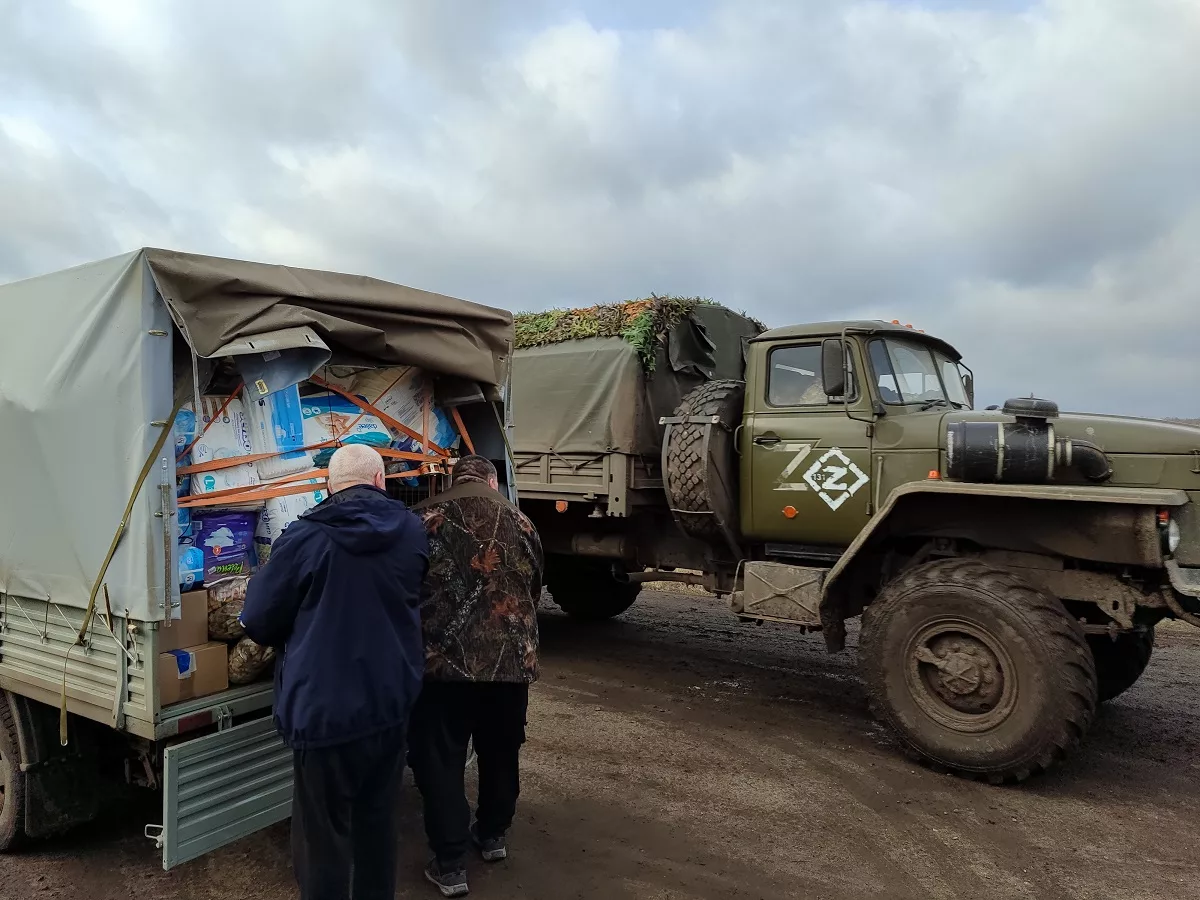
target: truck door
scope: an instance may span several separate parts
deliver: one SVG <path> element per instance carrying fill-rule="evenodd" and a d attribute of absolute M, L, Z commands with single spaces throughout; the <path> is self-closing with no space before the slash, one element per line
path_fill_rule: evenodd
<path fill-rule="evenodd" d="M 764 348 L 765 356 L 747 389 L 755 394 L 746 406 L 753 411 L 745 426 L 748 432 L 742 447 L 750 453 L 750 528 L 742 527 L 746 537 L 758 541 L 836 547 L 847 546 L 864 526 L 868 518 L 871 465 L 867 422 L 849 418 L 843 399 L 826 397 L 821 380 L 821 340 L 781 343 Z M 863 370 L 855 358 L 855 344 L 851 341 L 846 349 L 851 371 L 847 384 L 850 408 L 854 409 L 862 392 L 857 373 Z"/>

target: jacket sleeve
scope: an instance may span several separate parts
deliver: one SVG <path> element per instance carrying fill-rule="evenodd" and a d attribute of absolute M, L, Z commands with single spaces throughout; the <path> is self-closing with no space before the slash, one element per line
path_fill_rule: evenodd
<path fill-rule="evenodd" d="M 544 584 L 544 553 L 539 533 L 528 518 L 524 514 L 518 513 L 523 530 L 529 543 L 529 550 L 531 558 L 531 597 L 535 606 L 539 604 Z"/>
<path fill-rule="evenodd" d="M 301 553 L 304 529 L 295 523 L 274 542 L 269 561 L 249 581 L 244 607 L 239 619 L 249 637 L 260 645 L 282 648 L 290 636 L 310 579 L 302 570 L 305 554 Z"/>

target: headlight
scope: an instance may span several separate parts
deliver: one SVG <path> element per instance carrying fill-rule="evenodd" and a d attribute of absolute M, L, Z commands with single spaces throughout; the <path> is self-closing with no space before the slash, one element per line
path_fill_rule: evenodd
<path fill-rule="evenodd" d="M 1181 540 L 1181 532 L 1178 524 L 1171 516 L 1169 510 L 1161 509 L 1158 512 L 1158 522 L 1162 547 L 1168 555 L 1173 554 L 1179 547 Z"/>

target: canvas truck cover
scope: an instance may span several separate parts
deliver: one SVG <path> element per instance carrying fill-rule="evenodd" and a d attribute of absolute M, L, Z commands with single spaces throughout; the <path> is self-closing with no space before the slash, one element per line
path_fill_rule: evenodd
<path fill-rule="evenodd" d="M 492 386 L 501 382 L 512 342 L 512 318 L 506 312 L 373 279 L 155 250 L 142 250 L 0 288 L 0 592 L 83 609 L 140 473 L 175 405 L 173 357 L 182 345 L 171 337 L 173 322 L 200 358 L 245 351 L 245 344 L 281 336 L 284 347 L 301 335 L 312 346 L 311 365 L 413 365 Z M 115 614 L 153 622 L 165 616 L 165 591 L 176 592 L 164 542 L 161 485 L 174 483 L 174 464 L 168 449 L 138 495 L 124 535 L 104 577 Z M 189 360 L 174 359 L 174 370 L 191 368 Z"/>
<path fill-rule="evenodd" d="M 658 418 L 672 415 L 684 396 L 701 383 L 716 379 L 744 379 L 746 342 L 763 331 L 760 325 L 749 318 L 717 305 L 706 304 L 697 306 L 655 339 L 652 370 L 636 346 L 621 336 L 610 336 L 568 340 L 519 349 L 513 355 L 512 392 L 515 427 L 514 450 L 519 453 L 598 453 L 617 452 L 655 456 L 660 453 L 663 430 Z"/>

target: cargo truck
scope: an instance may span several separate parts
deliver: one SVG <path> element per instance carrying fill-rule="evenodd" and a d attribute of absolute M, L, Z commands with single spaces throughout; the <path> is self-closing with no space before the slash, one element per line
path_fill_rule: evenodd
<path fill-rule="evenodd" d="M 0 288 L 0 700 L 0 851 L 88 820 L 134 785 L 162 792 L 162 818 L 146 827 L 167 869 L 291 815 L 292 760 L 272 725 L 273 686 L 269 679 L 166 705 L 157 660 L 179 626 L 181 604 L 175 535 L 178 506 L 172 421 L 184 402 L 203 393 L 220 361 L 230 362 L 264 393 L 331 371 L 417 366 L 434 376 L 439 403 L 457 408 L 460 427 L 476 451 L 496 461 L 505 490 L 513 494 L 503 398 L 510 364 L 513 319 L 508 312 L 368 278 L 148 249 Z M 392 490 L 420 498 L 439 485 L 438 461 L 430 459 L 430 475 L 389 480 Z"/>
<path fill-rule="evenodd" d="M 628 610 L 646 581 L 697 582 L 723 599 L 742 621 L 785 623 L 822 634 L 830 652 L 845 648 L 848 621 L 861 620 L 857 657 L 872 708 L 910 754 L 947 771 L 997 781 L 1020 781 L 1053 765 L 1080 744 L 1100 703 L 1120 695 L 1138 679 L 1151 656 L 1156 624 L 1169 618 L 1200 626 L 1200 429 L 1161 421 L 1060 411 L 1052 401 L 1016 397 L 999 408 L 975 409 L 972 373 L 951 343 L 898 322 L 838 321 L 765 329 L 749 318 L 698 300 L 653 299 L 606 308 L 518 316 L 513 382 L 516 480 L 522 507 L 538 526 L 547 552 L 547 583 L 555 602 L 573 617 L 602 620 Z"/>

